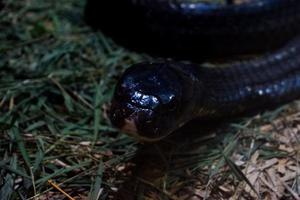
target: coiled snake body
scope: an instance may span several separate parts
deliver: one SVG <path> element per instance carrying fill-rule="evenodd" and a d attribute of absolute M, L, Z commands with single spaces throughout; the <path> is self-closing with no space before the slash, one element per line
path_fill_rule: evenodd
<path fill-rule="evenodd" d="M 93 26 L 101 28 L 105 33 L 109 34 L 119 43 L 149 52 L 154 52 L 159 55 L 171 55 L 177 57 L 198 60 L 249 54 L 259 54 L 259 56 L 233 62 L 224 66 L 209 67 L 204 64 L 197 65 L 192 63 L 171 61 L 149 62 L 136 64 L 125 71 L 117 85 L 112 103 L 110 117 L 113 124 L 145 141 L 157 141 L 177 129 L 190 120 L 198 117 L 205 119 L 230 116 L 278 105 L 300 97 L 300 37 L 298 37 L 300 29 L 300 0 L 252 0 L 248 2 L 239 4 L 223 5 L 216 3 L 205 3 L 199 0 L 111 0 L 99 3 L 95 1 L 88 1 L 86 12 L 87 21 Z M 96 12 L 92 12 L 94 8 L 101 9 Z"/>

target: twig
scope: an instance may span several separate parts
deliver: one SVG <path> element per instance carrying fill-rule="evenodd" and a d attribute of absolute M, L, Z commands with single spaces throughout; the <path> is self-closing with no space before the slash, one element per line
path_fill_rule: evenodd
<path fill-rule="evenodd" d="M 53 187 L 59 191 L 64 195 L 70 200 L 76 200 L 73 198 L 69 195 L 56 184 L 51 180 L 48 180 L 48 183 Z"/>

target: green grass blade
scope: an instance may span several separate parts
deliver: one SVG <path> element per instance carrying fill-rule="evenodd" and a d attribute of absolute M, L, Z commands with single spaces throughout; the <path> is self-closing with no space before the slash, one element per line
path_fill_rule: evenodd
<path fill-rule="evenodd" d="M 102 181 L 104 170 L 104 166 L 103 162 L 100 162 L 96 175 L 96 177 L 91 186 L 90 197 L 90 199 L 97 200 L 101 197 L 99 195 L 101 191 Z"/>

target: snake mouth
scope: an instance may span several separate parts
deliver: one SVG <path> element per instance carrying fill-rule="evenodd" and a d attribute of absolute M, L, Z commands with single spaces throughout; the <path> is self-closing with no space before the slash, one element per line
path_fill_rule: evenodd
<path fill-rule="evenodd" d="M 129 118 L 130 119 L 126 118 L 128 119 L 124 119 L 124 124 L 120 129 L 125 132 L 129 134 L 137 134 L 138 130 L 137 128 L 134 120 Z"/>
<path fill-rule="evenodd" d="M 112 124 L 128 135 L 133 137 L 143 142 L 154 142 L 158 141 L 162 139 L 168 135 L 167 132 L 162 132 L 160 127 L 164 124 L 155 118 L 160 116 L 162 116 L 154 111 L 156 110 L 143 108 L 131 103 L 121 103 L 118 101 L 113 101 L 111 105 L 110 114 L 110 119 Z"/>
<path fill-rule="evenodd" d="M 166 137 L 168 136 L 166 135 L 156 138 L 151 138 L 145 137 L 136 133 L 137 132 L 124 132 L 128 135 L 140 141 L 141 142 L 142 142 L 152 143 L 160 141 Z"/>

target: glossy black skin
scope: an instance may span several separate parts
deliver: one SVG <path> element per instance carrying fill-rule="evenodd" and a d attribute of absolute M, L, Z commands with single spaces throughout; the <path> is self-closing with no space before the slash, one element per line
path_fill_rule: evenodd
<path fill-rule="evenodd" d="M 145 140 L 157 139 L 163 136 L 167 133 L 173 132 L 179 125 L 186 123 L 189 118 L 198 106 L 199 102 L 197 99 L 201 96 L 203 89 L 198 79 L 197 68 L 192 65 L 167 62 L 161 63 L 140 63 L 129 68 L 123 75 L 116 87 L 114 97 L 112 102 L 110 118 L 113 124 L 118 127 L 122 128 L 126 123 L 125 119 L 132 122 L 136 127 L 139 137 L 144 137 Z M 124 131 L 132 132 L 130 129 Z"/>
<path fill-rule="evenodd" d="M 4 7 L 4 2 L 3 4 L 2 0 L 0 0 L 0 12 Z"/>
<path fill-rule="evenodd" d="M 300 38 L 295 39 L 300 31 L 300 0 L 253 0 L 249 3 L 238 5 L 205 5 L 201 3 L 191 3 L 187 0 L 176 1 L 162 0 L 109 0 L 105 1 L 89 0 L 86 9 L 86 18 L 88 23 L 113 37 L 119 43 L 142 51 L 179 58 L 188 58 L 192 60 L 199 60 L 249 54 L 253 53 L 270 52 L 261 57 L 234 63 L 225 68 L 217 66 L 212 68 L 179 62 L 140 63 L 130 68 L 126 71 L 117 85 L 112 103 L 110 118 L 114 125 L 133 134 L 141 140 L 154 141 L 161 139 L 175 130 L 191 119 L 198 118 L 208 119 L 222 117 L 228 117 L 239 114 L 272 107 L 300 97 Z M 278 51 L 270 50 L 279 47 Z"/>
<path fill-rule="evenodd" d="M 206 120 L 234 116 L 244 113 L 271 108 L 290 101 L 300 97 L 300 38 L 297 38 L 281 49 L 272 53 L 253 60 L 233 63 L 227 67 L 206 67 L 202 65 L 173 62 L 143 63 L 137 64 L 127 70 L 123 75 L 116 87 L 111 109 L 111 121 L 116 126 L 122 128 L 126 122 L 123 120 L 131 118 L 137 128 L 135 136 L 142 140 L 149 141 L 155 141 L 161 139 L 180 127 L 187 122 L 193 119 L 198 118 Z"/>
<path fill-rule="evenodd" d="M 298 34 L 300 27 L 300 0 L 251 0 L 250 3 L 246 3 L 239 5 L 224 5 L 200 2 L 196 3 L 192 3 L 188 0 L 88 0 L 85 15 L 87 23 L 93 27 L 101 30 L 120 44 L 134 50 L 145 52 L 154 55 L 170 57 L 197 61 L 210 58 L 218 58 L 226 56 L 263 52 L 267 50 L 280 47 L 292 37 Z"/>

